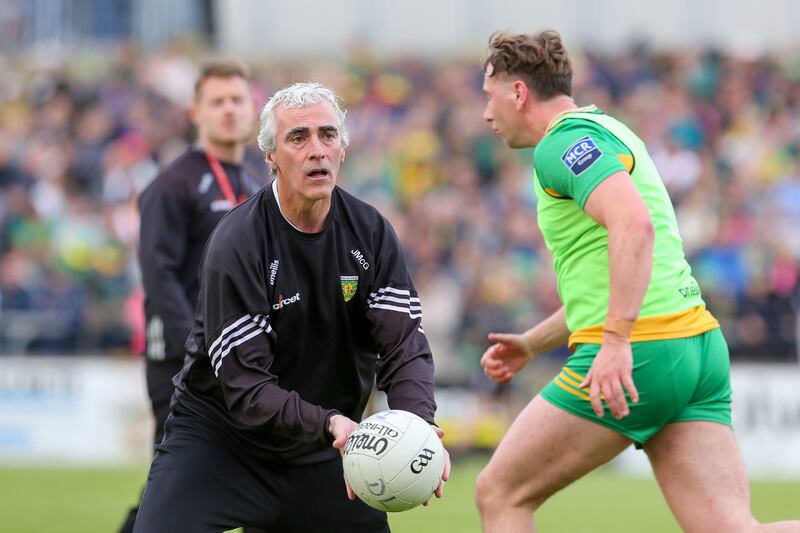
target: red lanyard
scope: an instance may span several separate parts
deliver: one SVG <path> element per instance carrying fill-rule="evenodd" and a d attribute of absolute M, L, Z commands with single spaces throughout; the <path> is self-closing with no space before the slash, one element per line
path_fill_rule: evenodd
<path fill-rule="evenodd" d="M 226 173 L 222 166 L 216 157 L 206 152 L 205 154 L 217 182 L 217 183 L 226 199 L 230 204 L 232 209 L 247 199 L 244 193 L 240 195 L 239 199 L 236 198 Z"/>

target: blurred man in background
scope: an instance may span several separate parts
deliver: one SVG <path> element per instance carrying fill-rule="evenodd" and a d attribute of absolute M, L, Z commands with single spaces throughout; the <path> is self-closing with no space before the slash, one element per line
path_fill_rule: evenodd
<path fill-rule="evenodd" d="M 181 369 L 185 353 L 184 344 L 191 328 L 199 289 L 198 271 L 203 250 L 210 234 L 219 221 L 234 207 L 265 186 L 264 174 L 245 163 L 245 145 L 252 138 L 256 122 L 255 104 L 249 86 L 248 74 L 243 66 L 234 62 L 219 62 L 205 65 L 196 83 L 191 118 L 197 129 L 197 142 L 175 161 L 168 165 L 142 193 L 139 202 L 141 217 L 139 258 L 145 295 L 146 333 L 146 376 L 148 393 L 155 418 L 154 446 L 160 444 L 174 386 L 172 379 Z M 133 508 L 120 531 L 131 531 L 137 510 Z"/>
<path fill-rule="evenodd" d="M 644 143 L 626 126 L 592 106 L 577 108 L 572 98 L 572 68 L 558 32 L 546 31 L 533 35 L 494 34 L 484 66 L 485 119 L 510 148 L 536 147 L 534 171 L 539 226 L 554 260 L 563 308 L 523 335 L 490 334 L 493 344 L 480 360 L 486 374 L 496 382 L 506 383 L 535 356 L 567 343 L 575 350 L 562 370 L 518 416 L 477 481 L 477 500 L 486 532 L 534 531 L 533 512 L 556 492 L 619 454 L 632 443 L 645 450 L 667 502 L 682 528 L 687 531 L 800 531 L 800 521 L 759 525 L 751 513 L 748 481 L 731 427 L 731 394 L 728 347 L 715 318 L 706 310 L 698 285 L 685 258 L 672 204 Z"/>

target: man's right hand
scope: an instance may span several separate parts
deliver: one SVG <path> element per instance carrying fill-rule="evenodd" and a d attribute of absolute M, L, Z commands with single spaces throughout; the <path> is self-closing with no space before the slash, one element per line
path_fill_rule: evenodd
<path fill-rule="evenodd" d="M 334 438 L 332 446 L 338 449 L 343 456 L 344 451 L 344 447 L 350 435 L 356 428 L 358 424 L 344 415 L 336 414 L 331 416 L 328 422 L 328 431 Z M 345 482 L 348 499 L 355 500 L 356 496 L 345 477 Z"/>
<path fill-rule="evenodd" d="M 483 355 L 480 362 L 485 374 L 493 381 L 500 384 L 507 383 L 523 368 L 532 360 L 534 353 L 523 334 L 490 333 L 488 337 L 494 344 L 487 349 Z"/>

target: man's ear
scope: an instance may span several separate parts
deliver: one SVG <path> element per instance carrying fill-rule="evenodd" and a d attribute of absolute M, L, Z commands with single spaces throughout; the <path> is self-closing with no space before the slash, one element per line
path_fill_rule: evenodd
<path fill-rule="evenodd" d="M 520 80 L 516 80 L 513 84 L 513 90 L 515 94 L 515 104 L 517 111 L 521 111 L 525 104 L 531 95 L 528 86 L 524 82 Z"/>
<path fill-rule="evenodd" d="M 345 160 L 346 156 L 346 152 L 343 148 L 341 159 L 341 163 L 343 163 Z"/>
<path fill-rule="evenodd" d="M 271 152 L 270 152 L 266 154 L 265 155 L 265 161 L 270 169 L 273 173 L 277 173 L 278 167 L 274 160 L 273 155 L 275 155 Z"/>
<path fill-rule="evenodd" d="M 198 124 L 197 110 L 196 106 L 193 102 L 189 108 L 188 112 L 191 123 L 196 127 Z"/>

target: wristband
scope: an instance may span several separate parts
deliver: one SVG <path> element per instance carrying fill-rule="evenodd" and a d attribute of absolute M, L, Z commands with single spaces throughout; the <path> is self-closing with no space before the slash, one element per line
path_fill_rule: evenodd
<path fill-rule="evenodd" d="M 627 340 L 630 339 L 634 326 L 635 320 L 626 319 L 622 319 L 607 317 L 604 324 L 604 331 L 613 333 Z"/>

